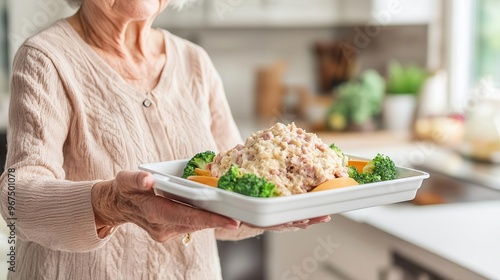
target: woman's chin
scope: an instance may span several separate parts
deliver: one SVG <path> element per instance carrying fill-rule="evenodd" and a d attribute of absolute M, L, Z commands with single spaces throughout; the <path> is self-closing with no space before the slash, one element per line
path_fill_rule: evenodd
<path fill-rule="evenodd" d="M 146 20 L 151 18 L 157 15 L 163 11 L 166 6 L 166 1 L 160 0 L 132 0 L 130 1 L 121 1 L 115 3 L 124 3 L 120 7 L 116 7 L 122 15 L 132 20 Z"/>

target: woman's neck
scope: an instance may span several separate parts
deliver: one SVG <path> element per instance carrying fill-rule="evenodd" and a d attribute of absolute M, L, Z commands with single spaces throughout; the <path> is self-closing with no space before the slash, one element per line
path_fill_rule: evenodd
<path fill-rule="evenodd" d="M 112 15 L 108 15 L 103 11 L 90 6 L 91 4 L 84 4 L 92 1 L 85 2 L 76 14 L 69 20 L 74 20 L 77 28 L 86 42 L 90 45 L 103 51 L 112 53 L 120 57 L 127 57 L 146 56 L 149 50 L 148 43 L 150 39 L 151 27 L 154 18 L 145 20 L 135 21 L 118 17 Z"/>
<path fill-rule="evenodd" d="M 103 7 L 93 7 L 91 6 L 94 1 L 83 1 L 83 5 L 75 15 L 67 19 L 70 24 L 80 35 L 86 43 L 90 45 L 103 60 L 112 68 L 129 84 L 136 89 L 137 92 L 146 92 L 151 90 L 158 84 L 161 72 L 165 64 L 166 58 L 164 37 L 162 33 L 151 28 L 154 17 L 143 20 L 132 20 L 113 12 L 109 12 Z"/>

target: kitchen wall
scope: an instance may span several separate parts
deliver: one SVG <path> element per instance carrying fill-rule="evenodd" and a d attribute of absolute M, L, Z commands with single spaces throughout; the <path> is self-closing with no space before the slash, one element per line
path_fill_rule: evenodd
<path fill-rule="evenodd" d="M 201 0 L 181 11 L 168 10 L 157 18 L 155 25 L 167 29 L 204 47 L 210 55 L 224 81 L 228 99 L 234 115 L 240 123 L 254 119 L 255 97 L 255 82 L 256 70 L 260 67 L 269 65 L 278 60 L 285 60 L 287 64 L 284 80 L 285 84 L 304 86 L 314 94 L 316 90 L 315 63 L 313 53 L 314 43 L 320 41 L 339 40 L 348 42 L 357 49 L 361 69 L 372 68 L 383 71 L 388 60 L 392 58 L 440 68 L 439 48 L 430 46 L 436 45 L 435 27 L 440 15 L 440 1 L 420 1 L 416 4 L 409 0 L 357 0 L 353 1 L 333 0 L 313 0 L 309 1 L 295 0 L 262 0 L 248 1 Z M 8 31 L 9 44 L 8 53 L 11 60 L 18 47 L 25 39 L 58 19 L 74 12 L 63 0 L 7 0 L 9 30 Z"/>
<path fill-rule="evenodd" d="M 180 12 L 170 10 L 161 15 L 156 22 L 156 26 L 165 28 L 204 47 L 209 54 L 221 75 L 224 82 L 230 106 L 244 136 L 253 131 L 251 124 L 255 116 L 255 79 L 257 69 L 282 59 L 288 63 L 284 78 L 286 84 L 303 86 L 316 94 L 315 62 L 313 52 L 314 43 L 319 41 L 342 40 L 357 48 L 359 57 L 359 64 L 362 69 L 374 68 L 383 72 L 388 59 L 394 58 L 404 61 L 411 61 L 434 68 L 442 67 L 441 57 L 439 25 L 435 23 L 440 21 L 440 1 L 430 0 L 421 1 L 399 0 L 218 0 L 202 0 Z M 5 2 L 8 13 L 8 48 L 2 47 L 1 52 L 8 55 L 10 61 L 21 43 L 27 38 L 58 19 L 72 14 L 74 10 L 68 7 L 65 0 L 0 0 Z M 0 115 L 3 122 L 7 121 L 5 104 L 0 99 Z M 376 31 L 376 35 L 366 37 L 366 27 Z M 391 9 L 395 4 L 399 5 L 395 14 Z M 0 248 L 0 253 L 5 256 L 5 248 Z M 5 129 L 5 125 L 0 124 L 0 130 Z M 6 271 L 0 266 L 0 272 Z"/>
<path fill-rule="evenodd" d="M 27 38 L 48 26 L 57 20 L 64 17 L 71 15 L 75 10 L 69 7 L 65 0 L 10 0 L 6 0 L 8 24 L 8 34 L 9 49 L 8 49 L 10 60 L 12 60 L 15 53 L 18 48 L 23 42 Z"/>
<path fill-rule="evenodd" d="M 193 41 L 206 49 L 221 75 L 224 82 L 227 96 L 234 115 L 238 123 L 246 124 L 255 118 L 256 71 L 261 67 L 268 66 L 277 61 L 286 61 L 287 65 L 283 83 L 293 86 L 304 86 L 314 95 L 317 91 L 316 63 L 313 50 L 315 42 L 335 41 L 340 42 L 344 41 L 355 47 L 358 57 L 359 69 L 374 68 L 384 74 L 387 62 L 393 59 L 428 66 L 434 70 L 442 67 L 439 30 L 440 18 L 440 1 L 420 1 L 416 4 L 406 0 L 397 1 L 369 0 L 343 1 L 339 0 L 289 1 L 233 1 L 234 6 L 227 6 L 223 12 L 218 11 L 216 4 L 225 1 L 213 1 L 205 0 L 180 12 L 168 11 L 158 18 L 155 25 L 169 29 L 173 33 Z M 395 12 L 390 8 L 396 3 L 400 9 Z"/>
<path fill-rule="evenodd" d="M 356 35 L 355 27 L 324 27 L 320 28 L 296 28 L 225 30 L 208 30 L 190 38 L 204 47 L 210 55 L 225 83 L 226 93 L 234 115 L 239 120 L 243 121 L 254 117 L 256 72 L 259 67 L 268 66 L 274 62 L 282 60 L 287 62 L 287 68 L 284 78 L 284 82 L 289 85 L 299 85 L 307 87 L 313 94 L 316 90 L 315 59 L 313 52 L 314 43 L 318 41 L 339 40 L 348 40 Z M 388 61 L 395 59 L 405 62 L 414 62 L 425 66 L 427 62 L 427 26 L 414 25 L 416 26 L 391 26 L 384 29 L 379 36 L 373 38 L 368 46 L 359 53 L 359 63 L 361 69 L 373 68 L 385 73 L 385 68 Z"/>

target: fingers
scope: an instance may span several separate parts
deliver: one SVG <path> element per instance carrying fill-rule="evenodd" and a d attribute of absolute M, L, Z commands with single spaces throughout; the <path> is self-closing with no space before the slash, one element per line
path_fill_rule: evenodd
<path fill-rule="evenodd" d="M 229 218 L 216 214 L 188 207 L 187 208 L 191 209 L 187 211 L 182 215 L 178 216 L 178 219 L 173 218 L 172 221 L 180 225 L 192 225 L 194 230 L 199 230 L 207 228 L 221 228 L 233 230 L 238 229 L 240 225 L 240 221 Z"/>
<path fill-rule="evenodd" d="M 156 198 L 161 201 L 151 201 L 151 204 L 161 203 L 163 210 L 159 211 L 153 211 L 151 207 L 147 211 L 149 217 L 145 220 L 138 220 L 136 224 L 145 229 L 152 238 L 158 242 L 164 242 L 172 239 L 184 234 L 193 232 L 209 228 L 223 228 L 233 230 L 238 229 L 240 225 L 239 221 L 201 210 L 196 209 L 174 202 L 161 198 Z"/>
<path fill-rule="evenodd" d="M 327 215 L 328 216 L 324 216 L 315 218 L 308 219 L 306 220 L 293 222 L 291 225 L 291 227 L 295 227 L 303 229 L 306 229 L 313 225 L 321 223 L 325 223 L 330 221 L 331 219 L 331 217 Z"/>
<path fill-rule="evenodd" d="M 299 229 L 307 229 L 311 226 L 315 224 L 323 223 L 331 221 L 331 217 L 327 215 L 327 216 L 318 217 L 299 221 L 292 222 L 284 224 L 269 227 L 261 228 L 266 230 L 279 232 L 294 231 L 298 230 Z M 249 227 L 254 228 L 259 228 L 259 227 L 248 225 Z"/>
<path fill-rule="evenodd" d="M 321 223 L 325 223 L 331 221 L 331 217 L 328 215 L 324 216 L 315 218 L 311 218 L 309 221 L 310 226 L 311 225 Z"/>
<path fill-rule="evenodd" d="M 152 190 L 154 183 L 154 177 L 149 173 L 141 171 L 120 171 L 113 182 L 113 186 L 117 194 L 113 200 L 118 202 L 115 208 L 124 216 L 124 221 L 135 223 L 148 232 L 156 241 L 163 241 L 171 239 L 180 234 L 188 233 L 209 228 L 239 229 L 240 221 L 180 204 L 167 199 L 155 196 Z"/>
<path fill-rule="evenodd" d="M 122 189 L 133 192 L 137 192 L 150 191 L 154 185 L 154 181 L 153 177 L 150 173 L 142 171 L 122 171 L 117 174 L 116 178 L 116 182 L 120 187 Z"/>
<path fill-rule="evenodd" d="M 159 224 L 166 223 L 181 226 L 186 226 L 191 227 L 191 230 L 199 230 L 207 228 L 215 228 L 238 229 L 240 225 L 239 221 L 216 214 L 187 206 L 159 197 L 152 202 L 157 203 L 158 207 L 154 210 L 148 210 L 149 213 L 153 215 L 149 217 L 150 222 L 159 223 Z"/>

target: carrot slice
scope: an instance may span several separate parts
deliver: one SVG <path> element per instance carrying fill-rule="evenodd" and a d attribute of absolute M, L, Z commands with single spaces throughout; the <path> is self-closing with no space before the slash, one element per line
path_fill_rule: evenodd
<path fill-rule="evenodd" d="M 192 181 L 200 183 L 213 187 L 217 187 L 219 178 L 215 177 L 205 176 L 189 176 L 187 179 Z"/>
<path fill-rule="evenodd" d="M 338 178 L 330 180 L 328 180 L 319 185 L 310 191 L 313 192 L 326 190 L 333 189 L 347 187 L 357 185 L 359 185 L 354 179 L 350 178 L 346 177 L 348 178 Z"/>
<path fill-rule="evenodd" d="M 196 175 L 201 176 L 211 176 L 211 172 L 210 171 L 198 168 L 194 168 L 196 169 L 194 171 Z"/>
<path fill-rule="evenodd" d="M 359 160 L 349 160 L 348 162 L 348 166 L 354 166 L 360 174 L 361 173 L 363 172 L 363 169 L 368 162 L 369 161 Z"/>

